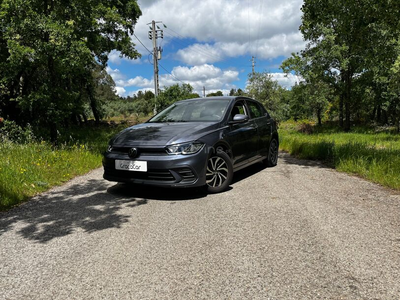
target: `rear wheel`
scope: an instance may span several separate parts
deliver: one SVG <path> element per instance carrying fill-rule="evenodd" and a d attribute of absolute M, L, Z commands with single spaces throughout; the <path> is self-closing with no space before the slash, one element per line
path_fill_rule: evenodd
<path fill-rule="evenodd" d="M 218 150 L 215 154 L 208 159 L 206 173 L 206 181 L 207 191 L 210 193 L 218 193 L 226 190 L 229 186 L 232 180 L 233 176 L 233 168 L 232 163 L 230 157 L 226 153 Z"/>
<path fill-rule="evenodd" d="M 279 146 L 278 141 L 274 138 L 273 138 L 270 143 L 270 145 L 268 153 L 268 157 L 266 161 L 266 163 L 268 167 L 272 167 L 277 165 L 278 158 L 278 154 Z"/>

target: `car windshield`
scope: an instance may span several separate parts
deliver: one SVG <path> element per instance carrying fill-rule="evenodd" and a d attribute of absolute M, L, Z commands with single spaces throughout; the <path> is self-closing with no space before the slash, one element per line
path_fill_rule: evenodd
<path fill-rule="evenodd" d="M 227 108 L 230 101 L 229 99 L 200 99 L 198 100 L 193 100 L 187 101 L 177 102 L 173 104 L 148 121 L 152 123 L 167 122 L 216 122 L 221 120 L 225 114 Z"/>

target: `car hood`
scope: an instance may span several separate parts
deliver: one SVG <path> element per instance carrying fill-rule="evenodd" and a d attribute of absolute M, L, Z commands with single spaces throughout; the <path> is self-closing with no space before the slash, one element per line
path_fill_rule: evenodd
<path fill-rule="evenodd" d="M 219 123 L 208 123 L 189 122 L 187 123 L 146 123 L 130 127 L 117 134 L 112 141 L 112 145 L 125 146 L 162 146 L 192 141 L 196 140 L 209 133 L 219 128 Z"/>

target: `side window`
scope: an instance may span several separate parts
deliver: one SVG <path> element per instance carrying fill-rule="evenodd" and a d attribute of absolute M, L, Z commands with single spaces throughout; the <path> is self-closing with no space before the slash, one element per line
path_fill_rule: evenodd
<path fill-rule="evenodd" d="M 248 106 L 250 111 L 251 117 L 252 118 L 258 118 L 264 115 L 264 113 L 261 107 L 256 103 L 251 101 L 247 101 Z"/>
<path fill-rule="evenodd" d="M 248 115 L 246 108 L 243 101 L 237 101 L 232 109 L 231 114 L 231 115 L 230 119 L 232 120 L 235 115 L 238 114 Z"/>

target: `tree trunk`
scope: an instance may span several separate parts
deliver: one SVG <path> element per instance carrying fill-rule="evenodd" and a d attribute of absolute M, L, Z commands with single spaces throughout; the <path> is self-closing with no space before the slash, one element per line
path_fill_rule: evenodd
<path fill-rule="evenodd" d="M 346 132 L 350 131 L 351 119 L 350 121 L 351 113 L 350 109 L 351 95 L 352 75 L 350 70 L 347 70 L 346 73 L 346 77 L 345 75 L 346 80 L 345 85 L 346 85 L 345 92 L 345 120 L 344 129 Z"/>
<path fill-rule="evenodd" d="M 91 100 L 90 105 L 93 113 L 94 119 L 95 117 L 96 124 L 99 124 L 100 120 L 100 116 L 98 110 L 96 101 L 91 97 Z"/>
<path fill-rule="evenodd" d="M 372 120 L 376 120 L 377 105 L 375 104 L 371 115 L 370 118 L 371 122 Z"/>
<path fill-rule="evenodd" d="M 386 110 L 382 110 L 383 125 L 384 124 L 388 124 L 389 122 L 388 114 Z"/>
<path fill-rule="evenodd" d="M 57 124 L 55 123 L 50 123 L 50 135 L 51 141 L 55 147 L 56 146 L 58 145 L 58 139 L 57 135 L 58 131 L 57 128 Z"/>
<path fill-rule="evenodd" d="M 94 96 L 94 91 L 92 87 L 90 86 L 88 86 L 87 89 L 88 95 L 90 99 L 90 107 L 91 107 L 96 124 L 99 124 L 100 122 L 100 114 L 98 108 L 97 102 Z"/>
<path fill-rule="evenodd" d="M 80 126 L 84 123 L 83 122 L 80 114 L 77 114 L 76 117 L 78 121 Z"/>
<path fill-rule="evenodd" d="M 344 96 L 345 91 L 344 89 L 345 81 L 345 77 L 343 71 L 341 73 L 341 84 L 339 90 L 340 95 L 339 102 L 339 125 L 343 130 L 344 126 L 344 100 L 345 94 Z"/>
<path fill-rule="evenodd" d="M 382 112 L 381 105 L 378 105 L 377 109 L 377 113 L 376 120 L 380 125 L 381 123 L 381 118 L 382 120 L 381 114 Z"/>
<path fill-rule="evenodd" d="M 318 125 L 321 126 L 322 126 L 322 115 L 321 117 L 322 113 L 322 109 L 320 107 L 318 110 L 317 108 L 317 113 Z"/>
<path fill-rule="evenodd" d="M 342 128 L 344 128 L 344 98 L 343 100 L 344 96 L 342 92 L 340 95 L 339 104 L 339 126 Z"/>

